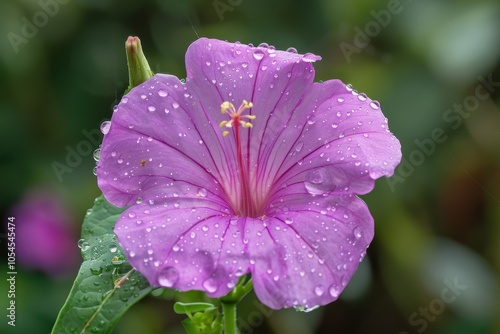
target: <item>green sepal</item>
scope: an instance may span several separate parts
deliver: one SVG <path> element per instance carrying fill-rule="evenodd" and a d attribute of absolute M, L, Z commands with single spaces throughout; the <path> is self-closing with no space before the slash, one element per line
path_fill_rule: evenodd
<path fill-rule="evenodd" d="M 129 85 L 125 93 L 126 94 L 133 88 L 141 84 L 153 76 L 154 74 L 151 70 L 148 62 L 143 52 L 140 39 L 136 37 L 129 36 L 125 44 L 127 61 L 129 76 Z"/>
<path fill-rule="evenodd" d="M 200 302 L 190 303 L 176 302 L 174 305 L 174 312 L 178 314 L 186 314 L 204 311 L 207 309 L 216 307 L 213 304 L 209 303 Z"/>

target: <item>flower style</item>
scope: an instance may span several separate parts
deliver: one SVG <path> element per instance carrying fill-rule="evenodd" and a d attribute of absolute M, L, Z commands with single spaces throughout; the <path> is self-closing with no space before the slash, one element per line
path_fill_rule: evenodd
<path fill-rule="evenodd" d="M 377 178 L 391 175 L 401 158 L 400 142 L 390 133 L 378 103 L 336 79 L 314 84 L 313 62 L 322 58 L 311 54 L 300 55 L 294 50 L 278 51 L 264 43 L 257 47 L 202 38 L 191 44 L 186 53 L 187 79 L 183 81 L 172 75 L 158 74 L 130 91 L 115 108 L 111 121 L 103 126 L 104 137 L 97 169 L 98 183 L 108 201 L 117 206 L 130 206 L 117 221 L 115 232 L 132 265 L 154 285 L 181 290 L 203 290 L 212 298 L 222 297 L 234 288 L 240 276 L 251 273 L 255 291 L 261 302 L 274 309 L 293 307 L 309 308 L 336 300 L 363 258 L 374 233 L 374 223 L 366 205 L 356 195 L 371 191 Z"/>

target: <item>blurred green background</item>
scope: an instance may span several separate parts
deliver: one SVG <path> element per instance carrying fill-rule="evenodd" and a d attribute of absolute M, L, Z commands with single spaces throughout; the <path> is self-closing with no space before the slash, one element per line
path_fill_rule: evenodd
<path fill-rule="evenodd" d="M 367 257 L 339 301 L 307 314 L 289 310 L 269 312 L 261 308 L 253 295 L 246 297 L 239 310 L 242 333 L 398 333 L 500 333 L 500 4 L 499 0 L 455 1 L 408 0 L 396 1 L 343 1 L 182 0 L 3 0 L 0 4 L 0 140 L 2 187 L 0 205 L 4 225 L 10 215 L 16 214 L 18 244 L 16 305 L 17 309 L 16 328 L 6 325 L 6 238 L 2 238 L 0 333 L 48 333 L 67 295 L 79 264 L 77 242 L 82 219 L 98 194 L 92 152 L 99 145 L 95 135 L 102 121 L 108 119 L 128 83 L 124 44 L 129 35 L 139 36 L 153 71 L 185 77 L 184 56 L 187 46 L 199 36 L 258 44 L 265 41 L 280 50 L 293 46 L 301 53 L 311 52 L 324 57 L 316 66 L 316 80 L 340 79 L 380 102 L 391 129 L 403 144 L 403 162 L 392 179 L 379 179 L 375 190 L 362 198 L 367 202 L 376 221 L 376 234 Z M 132 308 L 119 323 L 114 333 L 182 333 L 179 316 L 173 314 L 171 302 L 148 298 Z"/>

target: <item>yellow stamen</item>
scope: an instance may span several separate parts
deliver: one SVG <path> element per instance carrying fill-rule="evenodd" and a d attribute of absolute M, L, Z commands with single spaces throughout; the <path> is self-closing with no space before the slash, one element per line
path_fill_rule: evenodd
<path fill-rule="evenodd" d="M 247 120 L 252 120 L 256 119 L 256 115 L 241 115 L 245 109 L 249 109 L 253 107 L 253 103 L 244 100 L 237 111 L 234 106 L 230 101 L 226 101 L 221 104 L 221 113 L 229 115 L 231 119 L 229 121 L 225 120 L 219 123 L 219 127 L 223 127 L 232 128 L 233 124 L 240 125 L 244 128 L 252 128 L 252 124 L 248 121 L 243 121 L 242 118 L 249 119 Z M 228 133 L 228 131 L 223 131 L 223 136 L 226 136 Z"/>

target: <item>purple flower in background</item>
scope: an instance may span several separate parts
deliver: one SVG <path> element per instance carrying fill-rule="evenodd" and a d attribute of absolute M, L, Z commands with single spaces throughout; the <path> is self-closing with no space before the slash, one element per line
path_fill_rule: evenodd
<path fill-rule="evenodd" d="M 72 230 L 70 221 L 59 198 L 52 193 L 40 190 L 29 192 L 22 201 L 12 209 L 12 214 L 15 218 L 16 230 L 16 257 L 20 265 L 28 268 L 40 270 L 51 276 L 63 276 L 74 272 L 77 268 L 80 261 L 79 250 L 76 244 L 77 237 Z"/>
<path fill-rule="evenodd" d="M 220 297 L 232 290 L 241 275 L 251 273 L 256 294 L 263 303 L 274 309 L 293 306 L 309 308 L 335 301 L 354 273 L 373 237 L 374 223 L 366 205 L 356 195 L 371 191 L 377 178 L 391 175 L 401 158 L 400 143 L 390 132 L 378 103 L 337 80 L 315 83 L 312 63 L 321 58 L 312 54 L 300 55 L 295 50 L 279 51 L 266 45 L 257 47 L 202 38 L 191 44 L 186 55 L 187 78 L 185 82 L 172 75 L 159 74 L 130 91 L 117 106 L 111 121 L 103 126 L 105 133 L 97 173 L 99 185 L 108 201 L 117 206 L 130 206 L 117 221 L 115 231 L 132 265 L 148 278 L 152 285 L 183 290 L 204 290 L 210 297 Z"/>

